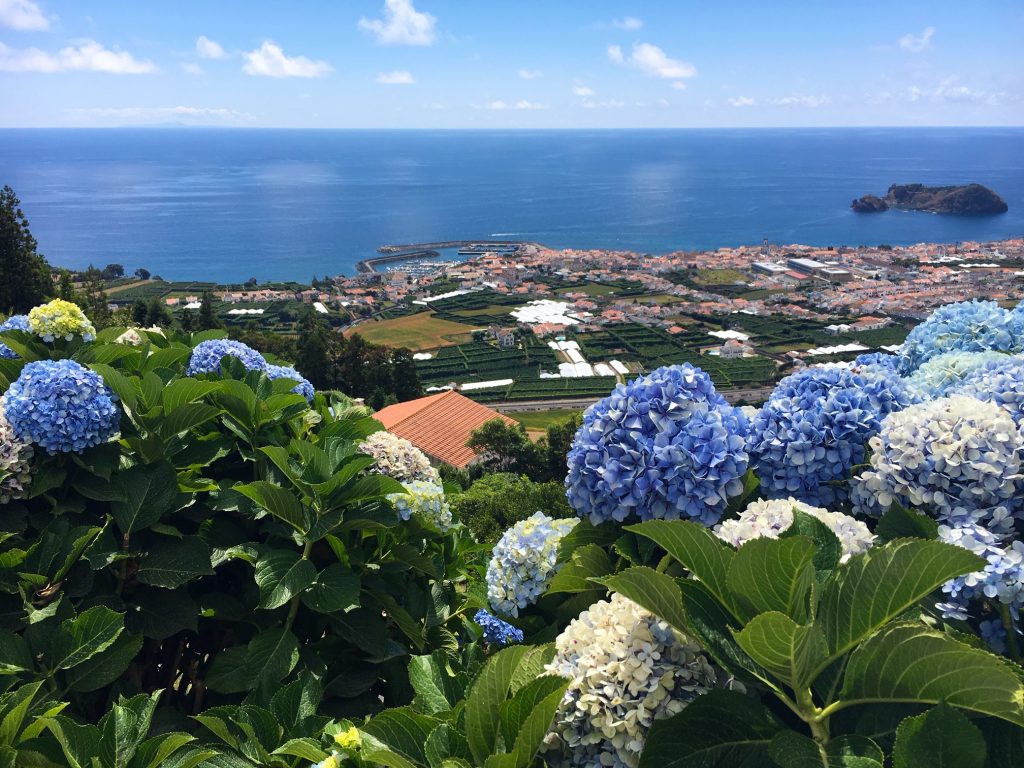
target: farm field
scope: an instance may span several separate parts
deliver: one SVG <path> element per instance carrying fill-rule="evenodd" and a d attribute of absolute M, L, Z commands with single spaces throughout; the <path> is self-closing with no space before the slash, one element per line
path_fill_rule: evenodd
<path fill-rule="evenodd" d="M 523 425 L 529 431 L 537 431 L 546 430 L 548 426 L 561 423 L 581 412 L 573 409 L 551 409 L 553 410 L 516 412 L 507 414 Z"/>
<path fill-rule="evenodd" d="M 436 318 L 433 312 L 422 312 L 415 314 L 381 321 L 377 320 L 359 324 L 346 331 L 346 337 L 358 333 L 368 342 L 394 347 L 406 347 L 413 350 L 420 350 L 453 345 L 469 338 L 469 329 L 466 325 Z"/>

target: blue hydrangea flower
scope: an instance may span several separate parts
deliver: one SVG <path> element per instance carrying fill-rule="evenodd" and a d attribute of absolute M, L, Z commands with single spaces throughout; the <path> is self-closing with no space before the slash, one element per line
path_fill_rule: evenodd
<path fill-rule="evenodd" d="M 273 365 L 268 365 L 266 371 L 269 378 L 273 380 L 282 378 L 294 380 L 299 383 L 291 390 L 294 393 L 302 395 L 307 401 L 312 402 L 315 395 L 315 390 L 311 383 L 292 367 Z"/>
<path fill-rule="evenodd" d="M 939 538 L 943 541 L 966 549 L 985 559 L 987 563 L 983 570 L 954 579 L 943 585 L 942 590 L 948 597 L 948 601 L 938 605 L 946 616 L 963 620 L 967 619 L 971 601 L 985 599 L 998 602 L 1009 607 L 1013 617 L 1017 618 L 1024 603 L 1024 541 L 1014 541 L 1006 544 L 990 531 L 980 526 L 968 524 L 960 527 L 939 526 Z"/>
<path fill-rule="evenodd" d="M 1000 618 L 983 620 L 978 623 L 979 634 L 988 647 L 994 652 L 1000 654 L 1006 653 L 1008 636 L 1004 625 Z"/>
<path fill-rule="evenodd" d="M 554 519 L 538 511 L 525 520 L 517 522 L 504 533 L 493 549 L 486 575 L 488 598 L 493 609 L 507 615 L 518 616 L 520 610 L 536 602 L 543 593 L 560 566 L 556 559 L 562 538 L 578 523 L 577 519 Z"/>
<path fill-rule="evenodd" d="M 267 371 L 268 363 L 259 352 L 241 342 L 225 339 L 217 339 L 200 342 L 194 349 L 186 369 L 186 375 L 191 376 L 212 373 L 220 373 L 222 357 L 231 356 L 240 360 L 247 370 Z"/>
<path fill-rule="evenodd" d="M 898 374 L 899 357 L 893 354 L 877 352 L 875 353 L 867 353 L 860 355 L 854 359 L 852 366 L 855 370 L 859 370 L 863 368 L 876 369 L 889 374 Z"/>
<path fill-rule="evenodd" d="M 901 347 L 899 368 L 900 374 L 907 375 L 916 370 L 926 361 L 943 353 L 954 351 L 976 352 L 993 351 L 1016 353 L 1024 350 L 1024 313 L 1010 312 L 1000 307 L 996 302 L 974 300 L 943 306 L 935 311 L 922 323 L 913 329 Z"/>
<path fill-rule="evenodd" d="M 976 372 L 995 369 L 1011 358 L 1004 353 L 991 351 L 977 352 L 954 351 L 935 356 L 924 363 L 906 379 L 907 386 L 922 399 L 941 397 Z"/>
<path fill-rule="evenodd" d="M 592 522 L 661 519 L 694 519 L 711 526 L 718 521 L 730 497 L 742 492 L 742 479 L 748 464 L 745 440 L 748 426 L 746 417 L 717 393 L 708 374 L 689 364 L 661 368 L 626 385 L 618 385 L 611 395 L 587 409 L 568 456 L 567 498 L 579 516 L 588 516 Z"/>
<path fill-rule="evenodd" d="M 995 403 L 1007 411 L 1018 425 L 1024 424 L 1024 357 L 1005 357 L 1000 363 L 983 367 L 970 373 L 951 393 L 966 395 L 983 401 Z"/>
<path fill-rule="evenodd" d="M 15 315 L 10 317 L 2 323 L 0 323 L 0 333 L 10 330 L 17 330 L 30 332 L 30 328 L 27 315 Z M 0 343 L 0 358 L 15 359 L 19 357 L 15 352 L 1 342 Z"/>
<path fill-rule="evenodd" d="M 98 374 L 71 360 L 65 359 L 57 361 L 40 361 L 27 364 L 3 397 L 0 403 L 15 435 L 42 447 L 51 454 L 72 452 L 79 453 L 88 448 L 108 441 L 118 433 L 121 412 L 114 402 L 114 397 Z"/>
<path fill-rule="evenodd" d="M 872 476 L 881 498 L 924 510 L 942 522 L 952 525 L 982 524 L 998 533 L 1013 528 L 1013 516 L 1020 513 L 1020 497 L 1024 489 L 1022 472 L 1021 440 L 1017 426 L 1006 411 L 995 404 L 960 395 L 950 395 L 890 414 L 884 421 L 880 433 L 870 440 Z"/>
<path fill-rule="evenodd" d="M 900 379 L 877 368 L 861 368 L 858 372 L 840 364 L 805 369 L 782 380 L 752 422 L 746 447 L 762 491 L 769 498 L 794 497 L 809 504 L 825 507 L 847 500 L 849 493 L 847 480 L 853 467 L 865 461 L 867 441 L 879 430 L 884 417 L 911 404 L 915 400 Z"/>
<path fill-rule="evenodd" d="M 474 621 L 482 628 L 485 642 L 502 646 L 512 643 L 519 643 L 523 641 L 524 637 L 523 631 L 517 628 L 484 610 L 480 608 L 474 616 Z"/>

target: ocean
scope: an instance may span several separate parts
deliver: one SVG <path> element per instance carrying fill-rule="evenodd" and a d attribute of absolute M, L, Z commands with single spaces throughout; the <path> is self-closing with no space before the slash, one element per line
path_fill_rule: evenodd
<path fill-rule="evenodd" d="M 554 247 L 626 249 L 648 254 L 758 243 L 836 245 L 990 240 L 1024 235 L 1024 128 L 493 131 L 369 131 L 154 128 L 0 130 L 0 184 L 10 184 L 20 197 L 40 249 L 53 264 L 76 268 L 120 262 L 129 273 L 141 266 L 167 279 L 239 282 L 247 279 L 308 281 L 314 275 L 354 274 L 356 263 L 384 244 L 495 238 L 532 240 Z M 996 217 L 972 218 L 900 212 L 858 216 L 849 209 L 850 200 L 868 193 L 882 195 L 891 183 L 983 183 L 1006 199 L 1010 212 Z"/>

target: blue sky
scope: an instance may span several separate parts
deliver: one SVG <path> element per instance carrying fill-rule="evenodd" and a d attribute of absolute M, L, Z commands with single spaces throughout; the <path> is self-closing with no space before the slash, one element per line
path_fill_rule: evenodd
<path fill-rule="evenodd" d="M 1023 125 L 1024 119 L 1024 3 L 1019 0 L 837 3 L 808 1 L 630 2 L 543 0 L 174 0 L 0 0 L 0 125 L 9 127 L 137 125 L 175 123 L 263 127 L 382 128 L 566 128 L 885 125 Z"/>

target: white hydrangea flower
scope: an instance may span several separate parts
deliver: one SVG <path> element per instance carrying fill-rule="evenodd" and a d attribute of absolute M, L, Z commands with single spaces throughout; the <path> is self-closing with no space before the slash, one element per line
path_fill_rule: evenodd
<path fill-rule="evenodd" d="M 750 503 L 738 518 L 724 521 L 713 529 L 716 535 L 736 548 L 753 539 L 765 537 L 775 539 L 793 524 L 793 508 L 819 519 L 839 538 L 843 554 L 840 562 L 846 562 L 850 557 L 864 552 L 872 546 L 875 537 L 864 523 L 848 515 L 812 506 L 791 497 L 787 499 L 759 500 Z"/>
<path fill-rule="evenodd" d="M 674 631 L 668 624 L 616 592 L 609 600 L 596 603 L 569 624 L 556 640 L 556 654 L 544 671 L 571 679 L 542 749 L 545 762 L 555 768 L 578 766 L 609 766 L 613 768 L 636 768 L 652 722 L 680 712 L 687 703 L 716 685 L 716 672 L 695 641 Z"/>
<path fill-rule="evenodd" d="M 402 520 L 408 521 L 415 514 L 422 519 L 438 528 L 441 532 L 446 532 L 452 527 L 453 519 L 449 505 L 445 498 L 444 491 L 440 485 L 418 480 L 404 483 L 407 493 L 403 494 L 391 494 L 387 497 L 395 506 Z"/>
<path fill-rule="evenodd" d="M 488 598 L 493 609 L 506 615 L 518 616 L 520 610 L 534 603 L 544 592 L 550 580 L 558 569 L 557 557 L 560 541 L 577 523 L 578 519 L 554 519 L 538 511 L 525 520 L 517 522 L 503 534 L 493 549 L 486 575 Z"/>
<path fill-rule="evenodd" d="M 371 470 L 390 476 L 402 483 L 416 481 L 424 481 L 440 485 L 441 480 L 437 471 L 431 464 L 426 455 L 407 440 L 384 430 L 368 436 L 359 447 L 360 452 L 370 456 L 376 461 Z"/>
<path fill-rule="evenodd" d="M 127 330 L 118 336 L 115 340 L 116 343 L 125 344 L 135 346 L 141 345 L 144 340 L 136 328 L 128 328 Z"/>
<path fill-rule="evenodd" d="M 14 499 L 23 498 L 31 479 L 31 467 L 30 462 L 33 456 L 32 443 L 18 439 L 6 418 L 0 400 L 0 505 L 5 505 Z"/>

